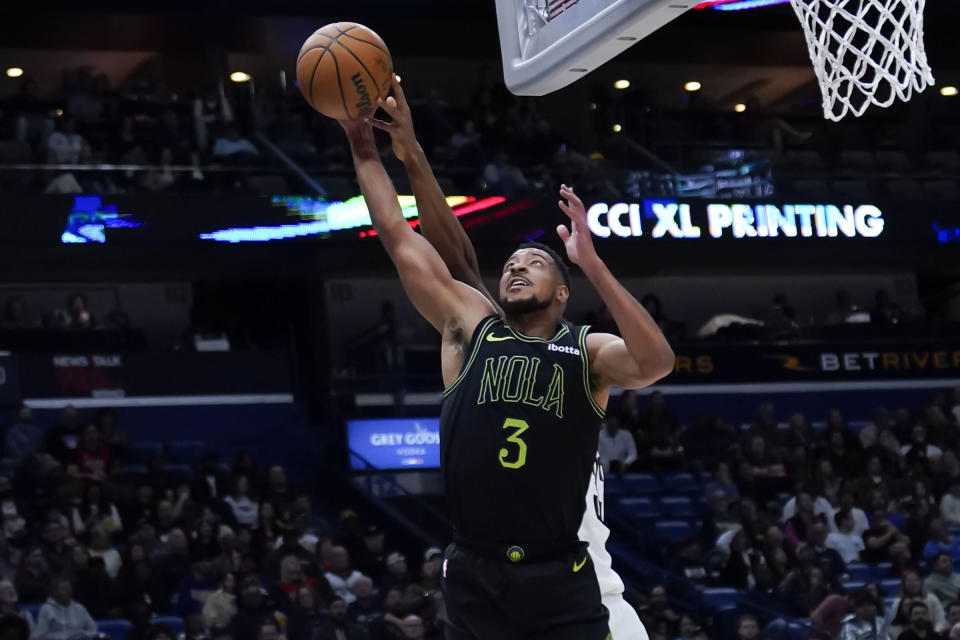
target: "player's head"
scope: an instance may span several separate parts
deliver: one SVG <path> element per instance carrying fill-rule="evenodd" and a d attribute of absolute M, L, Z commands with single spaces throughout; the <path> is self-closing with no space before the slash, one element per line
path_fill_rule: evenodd
<path fill-rule="evenodd" d="M 570 279 L 569 272 L 561 257 L 548 246 L 538 243 L 527 243 L 519 246 L 505 262 L 501 275 L 499 293 L 501 307 L 508 316 L 514 316 L 545 311 L 554 307 L 561 316 L 570 294 Z"/>

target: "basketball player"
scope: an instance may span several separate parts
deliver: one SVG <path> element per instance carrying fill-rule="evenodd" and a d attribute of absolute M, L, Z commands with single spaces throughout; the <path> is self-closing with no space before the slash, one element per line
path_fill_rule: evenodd
<path fill-rule="evenodd" d="M 638 388 L 658 380 L 673 369 L 673 353 L 649 314 L 613 277 L 594 250 L 582 204 L 571 190 L 563 186 L 559 205 L 571 224 L 556 228 L 570 260 L 581 267 L 609 309 L 624 338 L 608 334 L 587 334 L 589 327 L 569 325 L 561 319 L 570 293 L 568 272 L 561 258 L 544 245 L 522 245 L 508 259 L 500 276 L 500 313 L 478 290 L 454 279 L 433 246 L 408 225 L 380 160 L 369 122 L 341 121 L 349 140 L 358 180 L 379 237 L 395 265 L 405 291 L 418 311 L 441 333 L 441 367 L 445 388 L 441 414 L 441 468 L 454 526 L 454 543 L 446 550 L 441 578 L 447 595 L 448 638 L 476 640 L 538 638 L 557 640 L 611 640 L 608 617 L 587 549 L 577 538 L 587 486 L 595 460 L 597 435 L 611 386 Z"/>
<path fill-rule="evenodd" d="M 502 317 L 503 313 L 481 277 L 474 248 L 462 226 L 448 205 L 423 151 L 416 140 L 411 114 L 399 83 L 394 80 L 394 97 L 386 100 L 382 107 L 391 117 L 390 124 L 373 118 L 371 124 L 390 133 L 395 154 L 404 164 L 416 198 L 421 231 L 439 254 L 455 279 L 468 284 L 484 294 Z M 585 509 L 579 531 L 579 539 L 586 543 L 597 577 L 604 605 L 609 613 L 610 630 L 616 640 L 648 640 L 648 636 L 634 608 L 623 599 L 624 584 L 612 567 L 612 560 L 605 547 L 610 532 L 603 522 L 604 475 L 598 456 L 587 489 Z"/>

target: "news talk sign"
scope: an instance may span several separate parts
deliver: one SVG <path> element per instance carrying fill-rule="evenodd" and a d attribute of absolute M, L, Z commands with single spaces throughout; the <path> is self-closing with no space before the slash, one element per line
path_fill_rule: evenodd
<path fill-rule="evenodd" d="M 803 204 L 743 203 L 646 199 L 640 203 L 595 203 L 587 211 L 588 225 L 593 235 L 599 238 L 706 239 L 726 239 L 743 240 L 757 238 L 808 239 L 853 238 L 869 239 L 878 238 L 883 234 L 885 222 L 881 208 L 870 204 Z"/>

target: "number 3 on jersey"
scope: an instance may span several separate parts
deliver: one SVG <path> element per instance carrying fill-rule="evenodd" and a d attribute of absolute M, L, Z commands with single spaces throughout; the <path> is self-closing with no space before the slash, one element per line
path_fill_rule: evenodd
<path fill-rule="evenodd" d="M 524 420 L 508 418 L 502 425 L 502 429 L 512 429 L 515 431 L 506 437 L 506 441 L 517 445 L 514 456 L 511 456 L 511 451 L 505 447 L 500 449 L 499 454 L 499 460 L 501 465 L 506 468 L 513 469 L 517 469 L 523 467 L 526 461 L 527 445 L 519 436 L 529 428 L 529 424 Z"/>

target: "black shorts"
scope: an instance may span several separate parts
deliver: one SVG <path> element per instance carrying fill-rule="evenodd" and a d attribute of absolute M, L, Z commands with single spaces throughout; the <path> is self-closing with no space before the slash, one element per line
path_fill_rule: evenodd
<path fill-rule="evenodd" d="M 610 640 L 607 609 L 603 605 L 596 575 L 585 544 L 545 560 L 512 563 L 505 557 L 500 560 L 480 555 L 457 544 L 452 544 L 445 550 L 442 577 L 448 623 L 445 640 Z"/>

